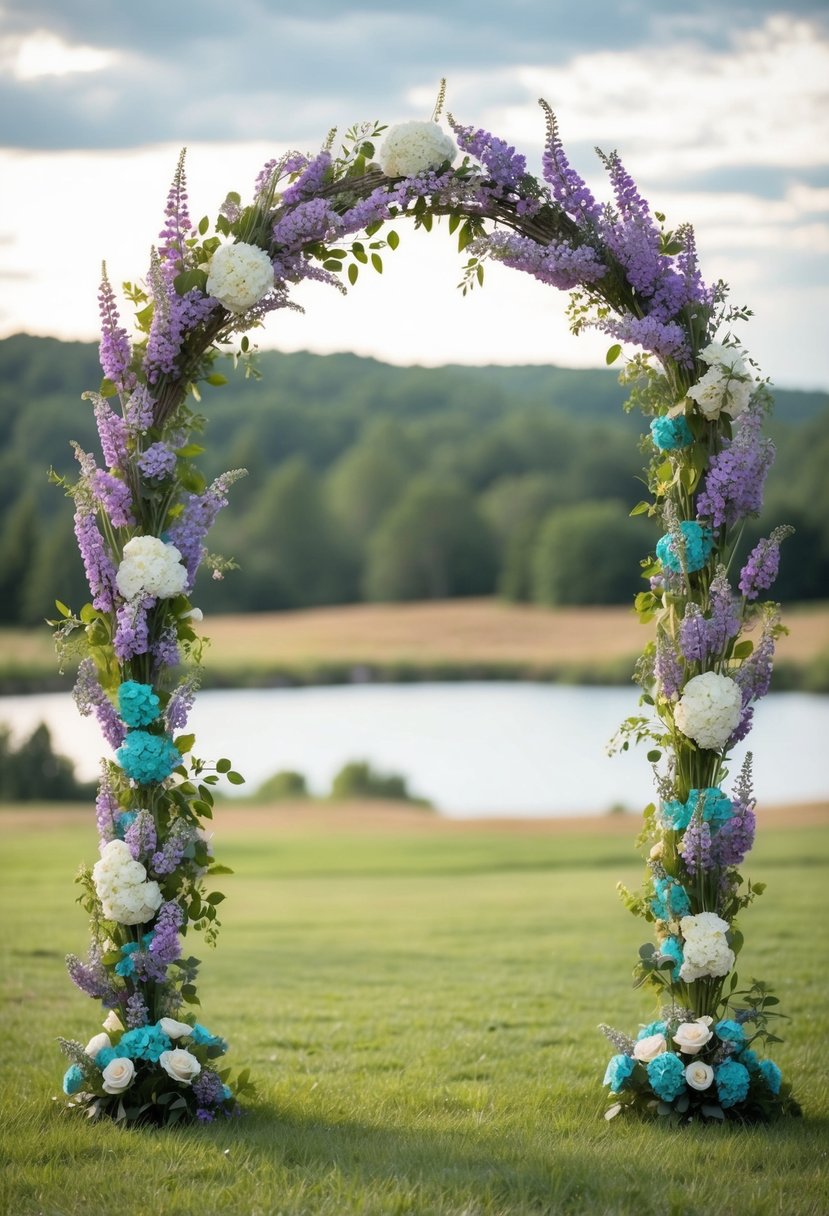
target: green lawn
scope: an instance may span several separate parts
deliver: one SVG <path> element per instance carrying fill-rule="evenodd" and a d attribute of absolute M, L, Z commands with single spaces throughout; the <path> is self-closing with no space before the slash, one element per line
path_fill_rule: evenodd
<path fill-rule="evenodd" d="M 825 893 L 829 884 L 829 837 L 815 828 L 765 833 L 746 872 L 769 883 L 768 893 L 745 915 L 742 973 L 773 981 L 791 1018 L 775 1057 L 794 1083 L 806 1117 L 768 1128 L 704 1127 L 681 1129 L 601 1118 L 606 1103 L 600 1083 L 609 1048 L 595 1026 L 605 1020 L 629 1031 L 651 1016 L 650 998 L 630 989 L 629 974 L 643 934 L 615 897 L 615 881 L 638 882 L 640 864 L 624 837 L 580 836 L 252 836 L 232 828 L 232 810 L 221 809 L 217 826 L 219 859 L 235 867 L 235 877 L 223 879 L 225 923 L 217 951 L 202 953 L 202 1021 L 231 1041 L 230 1063 L 251 1067 L 260 1091 L 243 1120 L 161 1132 L 94 1125 L 61 1112 L 55 1101 L 64 1065 L 54 1040 L 58 1034 L 85 1040 L 98 1030 L 97 1005 L 73 990 L 61 965 L 65 950 L 86 951 L 86 928 L 71 879 L 79 862 L 94 855 L 93 829 L 55 824 L 36 831 L 9 828 L 0 811 L 2 950 L 2 1210 L 13 1216 L 153 1216 L 413 1214 L 601 1213 L 673 1216 L 815 1214 L 829 1211 Z"/>

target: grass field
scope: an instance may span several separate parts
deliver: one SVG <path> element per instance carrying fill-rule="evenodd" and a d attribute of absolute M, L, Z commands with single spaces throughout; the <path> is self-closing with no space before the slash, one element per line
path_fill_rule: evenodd
<path fill-rule="evenodd" d="M 260 1095 L 240 1122 L 160 1132 L 92 1125 L 62 1113 L 54 1101 L 64 1064 L 54 1041 L 58 1034 L 85 1040 L 98 1030 L 96 1004 L 74 992 L 61 966 L 65 950 L 85 950 L 86 925 L 74 902 L 74 869 L 95 853 L 92 814 L 0 811 L 2 950 L 3 1085 L 0 1106 L 3 1211 L 12 1216 L 191 1216 L 269 1216 L 273 1214 L 502 1216 L 529 1213 L 659 1216 L 817 1216 L 829 1210 L 829 1096 L 826 1077 L 827 955 L 823 910 L 829 875 L 829 836 L 825 812 L 764 824 L 747 872 L 769 883 L 768 893 L 743 918 L 747 942 L 740 971 L 775 982 L 790 1020 L 776 1056 L 803 1104 L 805 1117 L 768 1128 L 704 1127 L 676 1130 L 644 1123 L 605 1123 L 601 1078 L 609 1049 L 595 1027 L 605 1019 L 629 1031 L 650 1018 L 650 999 L 630 989 L 629 974 L 643 932 L 616 900 L 615 881 L 637 882 L 641 868 L 631 845 L 635 825 L 617 818 L 552 829 L 445 824 L 430 816 L 394 822 L 384 810 L 295 820 L 285 832 L 265 812 L 221 807 L 216 824 L 216 854 L 237 872 L 224 880 L 226 919 L 217 952 L 203 953 L 202 1020 L 231 1041 L 231 1062 L 253 1068 Z"/>
<path fill-rule="evenodd" d="M 650 628 L 641 626 L 631 609 L 619 606 L 554 610 L 481 599 L 405 604 L 364 604 L 292 612 L 208 618 L 203 628 L 211 643 L 206 656 L 208 681 L 238 686 L 283 679 L 321 683 L 352 678 L 355 669 L 368 668 L 386 678 L 462 678 L 466 676 L 560 679 L 575 682 L 629 682 L 634 660 L 650 637 Z M 829 686 L 829 605 L 812 604 L 787 608 L 784 618 L 792 632 L 779 643 L 775 687 L 802 686 L 820 690 Z M 10 688 L 31 678 L 55 680 L 56 663 L 49 630 L 0 629 L 0 679 Z"/>

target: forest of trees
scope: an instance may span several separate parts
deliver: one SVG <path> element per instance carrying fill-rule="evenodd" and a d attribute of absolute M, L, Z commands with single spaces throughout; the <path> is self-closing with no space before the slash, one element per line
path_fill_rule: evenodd
<path fill-rule="evenodd" d="M 646 428 L 641 417 L 622 412 L 625 393 L 611 371 L 573 371 L 550 367 L 402 369 L 354 356 L 262 353 L 259 384 L 229 370 L 230 384 L 210 390 L 200 406 L 208 420 L 202 464 L 209 477 L 236 466 L 248 469 L 209 538 L 211 548 L 240 565 L 223 582 L 201 574 L 194 601 L 207 611 L 266 611 L 361 600 L 409 600 L 490 594 L 551 604 L 626 602 L 639 588 L 638 561 L 654 548 L 653 524 L 628 512 L 643 495 L 638 437 Z M 76 608 L 88 597 L 72 531 L 72 505 L 48 479 L 48 469 L 73 473 L 70 439 L 96 451 L 92 408 L 79 395 L 100 382 L 96 346 L 19 336 L 0 342 L 0 620 L 30 625 L 53 615 L 56 597 Z M 778 390 L 769 431 L 778 446 L 763 517 L 745 528 L 743 550 L 780 521 L 794 524 L 797 533 L 785 544 L 777 595 L 788 601 L 829 596 L 829 394 Z"/>

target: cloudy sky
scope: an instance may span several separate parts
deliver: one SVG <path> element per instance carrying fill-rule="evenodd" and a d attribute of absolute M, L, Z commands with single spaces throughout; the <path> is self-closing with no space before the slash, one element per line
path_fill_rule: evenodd
<path fill-rule="evenodd" d="M 300 6 L 259 0 L 142 0 L 141 5 L 97 0 L 0 0 L 0 337 L 19 331 L 91 340 L 97 336 L 96 293 L 101 259 L 106 259 L 113 283 L 142 276 L 180 146 L 187 145 L 192 212 L 212 215 L 229 189 L 247 193 L 262 162 L 288 148 L 316 151 L 331 126 L 378 118 L 387 122 L 430 116 L 439 79 L 448 77 L 448 107 L 462 122 L 486 126 L 516 144 L 538 170 L 543 134 L 539 95 L 555 107 L 570 158 L 604 198 L 604 181 L 592 148 L 618 149 L 654 208 L 695 225 L 705 277 L 729 281 L 734 302 L 751 306 L 756 315 L 742 335 L 765 372 L 779 385 L 829 388 L 829 88 L 829 12 L 825 0 L 687 0 L 682 5 L 658 6 L 646 0 L 473 0 L 401 0 L 393 4 L 305 0 Z M 363 276 L 346 300 L 319 285 L 302 290 L 306 314 L 272 316 L 258 343 L 279 349 L 350 350 L 399 363 L 554 363 L 581 366 L 602 363 L 605 340 L 570 337 L 564 315 L 566 297 L 504 268 L 492 267 L 486 288 L 463 300 L 456 289 L 460 260 L 446 232 L 422 238 L 406 231 L 382 278 Z"/>

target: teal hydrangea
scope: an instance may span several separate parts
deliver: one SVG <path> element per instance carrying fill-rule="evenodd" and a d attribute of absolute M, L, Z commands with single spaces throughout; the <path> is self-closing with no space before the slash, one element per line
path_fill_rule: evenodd
<path fill-rule="evenodd" d="M 633 1057 L 620 1053 L 610 1058 L 602 1084 L 610 1086 L 612 1092 L 617 1093 L 622 1090 L 636 1065 L 636 1061 Z"/>
<path fill-rule="evenodd" d="M 659 943 L 658 952 L 675 960 L 675 964 L 671 973 L 674 981 L 680 980 L 680 969 L 684 961 L 684 954 L 680 940 L 674 936 L 669 936 Z"/>
<path fill-rule="evenodd" d="M 124 839 L 127 831 L 137 817 L 138 812 L 134 811 L 127 811 L 119 814 L 116 819 L 116 830 L 119 838 Z"/>
<path fill-rule="evenodd" d="M 703 568 L 713 548 L 713 534 L 710 528 L 695 521 L 680 521 L 679 528 L 682 538 L 682 554 L 677 554 L 674 536 L 669 532 L 661 537 L 656 546 L 656 554 L 665 569 L 677 574 L 687 571 L 691 573 Z"/>
<path fill-rule="evenodd" d="M 668 801 L 662 804 L 661 816 L 664 827 L 676 831 L 683 831 L 689 826 L 702 797 L 701 815 L 703 820 L 708 823 L 712 831 L 718 831 L 733 815 L 733 806 L 730 799 L 717 787 L 709 787 L 704 790 L 692 789 L 685 803 L 677 801 Z"/>
<path fill-rule="evenodd" d="M 663 1021 L 654 1021 L 641 1028 L 636 1037 L 638 1041 L 656 1034 L 665 1034 L 667 1029 L 667 1024 Z"/>
<path fill-rule="evenodd" d="M 745 1099 L 748 1093 L 750 1082 L 749 1072 L 743 1064 L 730 1058 L 714 1069 L 714 1077 L 720 1104 L 725 1109 L 732 1107 Z"/>
<path fill-rule="evenodd" d="M 193 1027 L 191 1032 L 191 1036 L 195 1044 L 210 1047 L 216 1047 L 220 1048 L 222 1053 L 226 1052 L 228 1048 L 228 1044 L 223 1038 L 214 1035 L 197 1022 Z"/>
<path fill-rule="evenodd" d="M 765 1059 L 759 1062 L 759 1070 L 768 1087 L 772 1094 L 777 1095 L 780 1091 L 782 1080 L 782 1076 L 780 1068 L 771 1059 Z"/>
<path fill-rule="evenodd" d="M 172 1049 L 172 1040 L 156 1025 L 147 1025 L 126 1031 L 122 1036 L 118 1045 L 119 1055 L 125 1057 L 133 1059 L 145 1059 L 156 1063 L 163 1052 Z"/>
<path fill-rule="evenodd" d="M 654 879 L 654 897 L 651 901 L 651 910 L 657 919 L 667 921 L 680 918 L 690 913 L 690 903 L 688 895 L 682 885 L 671 877 Z"/>
<path fill-rule="evenodd" d="M 742 1026 L 737 1021 L 725 1019 L 718 1022 L 714 1028 L 719 1038 L 724 1041 L 734 1043 L 740 1047 L 745 1041 L 745 1033 Z"/>
<path fill-rule="evenodd" d="M 684 448 L 694 443 L 694 438 L 686 419 L 683 414 L 676 417 L 663 416 L 653 419 L 650 425 L 651 437 L 656 447 L 663 451 L 667 451 Z"/>
<path fill-rule="evenodd" d="M 160 710 L 160 702 L 151 685 L 129 680 L 120 685 L 118 691 L 118 703 L 120 716 L 127 726 L 133 728 L 148 725 L 158 718 Z"/>
<path fill-rule="evenodd" d="M 749 1048 L 745 1048 L 739 1055 L 739 1061 L 751 1072 L 758 1072 L 760 1069 L 760 1060 L 755 1051 Z"/>
<path fill-rule="evenodd" d="M 69 1097 L 77 1093 L 83 1088 L 85 1081 L 85 1076 L 81 1067 L 77 1064 L 72 1064 L 65 1072 L 62 1085 L 64 1093 Z"/>
<path fill-rule="evenodd" d="M 670 1051 L 659 1055 L 649 1062 L 647 1066 L 648 1077 L 654 1093 L 665 1102 L 671 1102 L 686 1090 L 685 1067 L 681 1059 Z"/>
<path fill-rule="evenodd" d="M 113 1060 L 124 1054 L 112 1046 L 103 1048 L 94 1056 L 94 1064 L 102 1071 Z"/>
<path fill-rule="evenodd" d="M 151 734 L 143 730 L 137 729 L 128 731 L 125 741 L 115 753 L 116 759 L 128 777 L 141 784 L 150 784 L 164 781 L 181 762 L 181 755 L 167 736 Z"/>

